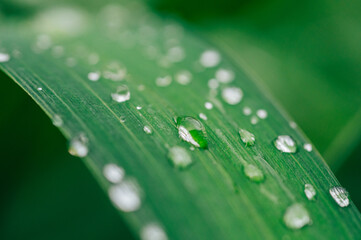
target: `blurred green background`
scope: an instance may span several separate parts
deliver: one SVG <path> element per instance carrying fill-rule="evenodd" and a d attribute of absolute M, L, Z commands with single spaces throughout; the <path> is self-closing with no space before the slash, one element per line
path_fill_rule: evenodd
<path fill-rule="evenodd" d="M 165 17 L 171 16 L 180 20 L 193 32 L 200 35 L 229 56 L 255 78 L 258 83 L 280 104 L 297 123 L 324 157 L 344 187 L 348 189 L 355 204 L 361 208 L 361 194 L 359 187 L 361 178 L 361 101 L 361 2 L 349 0 L 340 2 L 320 0 L 295 2 L 281 0 L 265 1 L 210 0 L 206 1 L 174 0 L 148 0 L 149 6 Z M 0 99 L 2 106 L 0 125 L 2 158 L 0 172 L 2 188 L 0 210 L 0 239 L 22 239 L 26 238 L 47 239 L 133 239 L 118 214 L 113 209 L 107 198 L 81 161 L 68 155 L 65 139 L 35 103 L 10 79 L 1 72 L 0 77 Z M 35 9 L 51 4 L 55 1 L 35 0 L 1 0 L 0 5 L 0 18 L 25 16 Z M 57 1 L 92 9 L 103 3 L 96 1 L 76 0 Z"/>

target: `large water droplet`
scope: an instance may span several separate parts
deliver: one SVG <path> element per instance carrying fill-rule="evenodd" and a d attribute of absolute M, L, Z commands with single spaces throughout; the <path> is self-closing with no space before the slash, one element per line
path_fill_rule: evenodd
<path fill-rule="evenodd" d="M 114 205 L 119 209 L 125 212 L 132 212 L 138 210 L 141 206 L 141 200 L 139 188 L 136 184 L 132 181 L 127 180 L 127 181 L 124 180 L 118 184 L 110 187 L 108 191 L 109 196 Z"/>
<path fill-rule="evenodd" d="M 54 126 L 59 127 L 63 125 L 63 121 L 61 117 L 59 115 L 55 114 L 53 117 L 52 122 Z"/>
<path fill-rule="evenodd" d="M 73 138 L 70 142 L 69 146 L 69 150 L 68 150 L 71 155 L 79 157 L 83 157 L 87 156 L 89 150 L 88 147 L 88 141 L 87 137 L 83 134 L 79 134 L 79 135 Z"/>
<path fill-rule="evenodd" d="M 350 203 L 349 197 L 349 193 L 342 187 L 333 187 L 331 188 L 330 188 L 329 192 L 332 197 L 335 201 L 340 207 L 347 207 Z"/>
<path fill-rule="evenodd" d="M 207 142 L 205 130 L 203 124 L 198 120 L 192 117 L 178 117 L 176 121 L 179 135 L 183 140 L 190 143 L 196 147 L 203 148 L 207 148 L 208 144 Z"/>
<path fill-rule="evenodd" d="M 244 166 L 244 172 L 247 177 L 251 180 L 255 182 L 262 182 L 264 179 L 264 175 L 262 171 L 256 166 L 252 164 L 248 164 Z"/>
<path fill-rule="evenodd" d="M 282 152 L 287 153 L 295 153 L 297 149 L 297 147 L 293 139 L 289 136 L 285 135 L 282 135 L 278 137 L 274 142 L 275 147 Z"/>
<path fill-rule="evenodd" d="M 115 93 L 111 93 L 111 96 L 114 101 L 119 102 L 119 103 L 124 102 L 129 100 L 131 95 L 130 96 L 130 92 L 127 86 L 126 85 L 122 85 L 118 87 L 116 92 Z"/>
<path fill-rule="evenodd" d="M 293 229 L 299 229 L 305 226 L 306 225 L 311 223 L 311 219 L 309 214 L 306 208 L 302 205 L 298 203 L 296 203 L 287 208 L 283 218 L 284 222 L 288 228 Z"/>
<path fill-rule="evenodd" d="M 187 150 L 181 147 L 177 146 L 170 148 L 168 153 L 168 157 L 172 165 L 176 168 L 180 169 L 184 169 L 191 165 L 192 164 L 192 160 L 190 155 L 187 151 Z"/>
<path fill-rule="evenodd" d="M 220 54 L 216 51 L 212 50 L 208 50 L 202 53 L 200 58 L 200 62 L 202 66 L 207 68 L 214 67 L 218 65 L 221 59 Z"/>
<path fill-rule="evenodd" d="M 243 97 L 243 93 L 241 89 L 236 87 L 227 87 L 222 90 L 222 97 L 225 102 L 231 105 L 235 105 L 239 103 L 242 99 Z"/>
<path fill-rule="evenodd" d="M 10 55 L 6 53 L 1 53 L 0 51 L 0 63 L 7 62 L 10 60 Z"/>
<path fill-rule="evenodd" d="M 109 64 L 108 64 L 103 72 L 103 75 L 105 79 L 109 79 L 115 81 L 119 81 L 123 80 L 126 76 L 127 75 L 127 71 L 125 67 L 121 64 L 117 62 L 113 62 Z"/>
<path fill-rule="evenodd" d="M 105 177 L 109 182 L 114 183 L 119 183 L 123 178 L 125 174 L 125 173 L 124 169 L 115 164 L 106 164 L 103 169 L 103 173 Z"/>
<path fill-rule="evenodd" d="M 246 145 L 246 146 L 250 146 L 254 145 L 255 139 L 255 138 L 254 134 L 253 134 L 248 131 L 244 129 L 240 129 L 239 132 L 241 139 Z"/>
<path fill-rule="evenodd" d="M 141 236 L 141 240 L 167 240 L 168 238 L 162 227 L 155 223 L 150 223 L 148 224 L 142 228 L 140 236 Z"/>
<path fill-rule="evenodd" d="M 315 198 L 316 192 L 315 188 L 310 184 L 305 184 L 304 188 L 304 192 L 306 196 L 309 200 L 313 200 Z"/>

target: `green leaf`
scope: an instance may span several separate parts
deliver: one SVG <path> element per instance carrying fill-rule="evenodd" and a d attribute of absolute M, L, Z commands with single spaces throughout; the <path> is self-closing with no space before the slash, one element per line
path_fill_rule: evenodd
<path fill-rule="evenodd" d="M 8 19 L 0 26 L 2 61 L 1 69 L 23 88 L 43 109 L 69 141 L 71 153 L 81 157 L 107 194 L 134 234 L 144 239 L 153 239 L 154 235 L 171 239 L 311 239 L 353 239 L 361 234 L 361 216 L 342 188 L 334 188 L 332 197 L 329 190 L 340 185 L 317 151 L 302 148 L 309 141 L 298 129 L 290 127 L 290 120 L 258 87 L 248 75 L 224 54 L 171 20 L 159 18 L 138 2 L 126 2 L 122 5 L 105 6 L 93 11 L 80 10 L 71 5 L 60 8 L 44 8 L 22 19 Z M 246 146 L 239 136 L 239 129 L 245 129 L 255 137 L 253 146 Z M 304 184 L 311 184 L 317 192 L 316 199 L 310 202 L 304 192 Z M 194 119 L 190 124 L 186 115 Z M 175 146 L 179 150 L 169 153 Z M 190 156 L 193 164 L 188 165 Z M 10 60 L 4 60 L 8 53 Z"/>

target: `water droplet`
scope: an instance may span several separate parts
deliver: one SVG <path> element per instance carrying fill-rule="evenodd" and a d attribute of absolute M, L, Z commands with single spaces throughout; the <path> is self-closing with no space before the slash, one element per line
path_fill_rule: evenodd
<path fill-rule="evenodd" d="M 211 110 L 213 108 L 213 104 L 209 102 L 206 102 L 205 105 L 204 105 L 206 109 Z"/>
<path fill-rule="evenodd" d="M 313 148 L 312 146 L 313 145 L 309 143 L 305 143 L 303 147 L 304 147 L 304 148 L 307 152 L 311 152 Z"/>
<path fill-rule="evenodd" d="M 113 81 L 119 81 L 123 80 L 126 76 L 127 74 L 127 69 L 120 63 L 116 62 L 112 62 L 108 64 L 103 72 L 103 75 L 105 79 L 109 79 Z"/>
<path fill-rule="evenodd" d="M 295 153 L 297 149 L 297 147 L 293 139 L 289 136 L 285 135 L 282 135 L 278 137 L 274 142 L 275 147 L 282 152 L 287 153 Z"/>
<path fill-rule="evenodd" d="M 89 73 L 88 74 L 88 79 L 91 81 L 98 81 L 100 78 L 100 72 L 91 72 Z"/>
<path fill-rule="evenodd" d="M 117 183 L 121 182 L 125 174 L 125 173 L 124 169 L 115 164 L 108 164 L 104 166 L 103 170 L 103 174 L 108 181 L 112 183 Z"/>
<path fill-rule="evenodd" d="M 129 100 L 131 95 L 130 96 L 130 92 L 127 86 L 126 85 L 122 85 L 118 87 L 116 92 L 115 93 L 111 93 L 111 96 L 114 101 L 119 102 L 119 103 L 124 102 Z"/>
<path fill-rule="evenodd" d="M 61 117 L 59 115 L 55 114 L 53 117 L 52 121 L 53 125 L 59 127 L 63 125 L 63 121 Z"/>
<path fill-rule="evenodd" d="M 150 223 L 148 224 L 142 228 L 140 236 L 141 236 L 141 240 L 168 240 L 168 238 L 162 227 L 155 223 Z"/>
<path fill-rule="evenodd" d="M 286 226 L 291 229 L 299 229 L 305 226 L 306 225 L 311 223 L 311 219 L 309 214 L 306 208 L 302 205 L 298 203 L 296 203 L 287 208 L 287 209 L 284 215 L 283 219 Z"/>
<path fill-rule="evenodd" d="M 315 198 L 316 192 L 315 188 L 310 184 L 305 184 L 304 188 L 304 192 L 306 196 L 309 200 L 313 200 Z"/>
<path fill-rule="evenodd" d="M 208 87 L 211 89 L 217 89 L 219 86 L 219 82 L 215 79 L 210 79 L 208 82 Z"/>
<path fill-rule="evenodd" d="M 219 82 L 224 83 L 228 83 L 234 80 L 234 72 L 230 70 L 221 68 L 222 69 L 217 70 L 216 74 L 216 78 Z"/>
<path fill-rule="evenodd" d="M 172 80 L 172 77 L 168 75 L 163 77 L 158 77 L 156 80 L 156 85 L 160 87 L 165 87 L 171 84 Z"/>
<path fill-rule="evenodd" d="M 5 53 L 1 53 L 0 51 L 0 63 L 7 62 L 10 60 L 10 55 Z"/>
<path fill-rule="evenodd" d="M 334 187 L 330 188 L 329 192 L 332 197 L 335 201 L 340 207 L 346 207 L 348 206 L 350 202 L 349 197 L 349 193 L 342 187 Z"/>
<path fill-rule="evenodd" d="M 145 125 L 143 129 L 146 134 L 152 134 L 152 132 L 153 132 L 151 127 L 146 125 L 146 127 Z"/>
<path fill-rule="evenodd" d="M 207 116 L 203 113 L 200 113 L 199 116 L 201 119 L 206 120 L 207 120 Z"/>
<path fill-rule="evenodd" d="M 294 122 L 292 120 L 289 124 L 291 128 L 295 129 L 297 126 L 298 125 Z"/>
<path fill-rule="evenodd" d="M 176 46 L 171 48 L 170 48 L 167 53 L 167 59 L 171 62 L 178 62 L 182 61 L 185 57 L 185 53 L 182 47 L 178 46 Z"/>
<path fill-rule="evenodd" d="M 143 108 L 140 106 L 136 106 L 137 111 L 138 110 L 141 110 Z"/>
<path fill-rule="evenodd" d="M 180 169 L 184 169 L 191 165 L 192 164 L 192 160 L 190 155 L 187 151 L 187 150 L 181 147 L 177 146 L 170 148 L 168 153 L 168 157 L 170 160 L 172 165 L 176 168 Z"/>
<path fill-rule="evenodd" d="M 73 138 L 70 142 L 69 146 L 69 150 L 68 150 L 71 155 L 79 157 L 83 157 L 87 156 L 89 150 L 88 147 L 88 141 L 87 137 L 83 134 L 79 134 L 79 135 Z"/>
<path fill-rule="evenodd" d="M 126 119 L 125 116 L 120 116 L 119 119 L 120 122 L 123 123 L 127 120 Z"/>
<path fill-rule="evenodd" d="M 252 116 L 250 121 L 252 125 L 254 125 L 258 123 L 259 122 L 259 118 L 258 120 L 257 116 Z"/>
<path fill-rule="evenodd" d="M 38 91 L 42 91 L 43 90 L 42 87 L 38 87 L 37 89 Z"/>
<path fill-rule="evenodd" d="M 262 182 L 264 179 L 264 175 L 262 171 L 256 166 L 252 164 L 248 164 L 244 166 L 244 172 L 247 177 L 251 180 L 255 182 Z"/>
<path fill-rule="evenodd" d="M 203 149 L 207 148 L 208 144 L 207 142 L 205 130 L 203 124 L 198 120 L 192 117 L 178 117 L 176 121 L 179 135 L 183 140 L 190 143 L 196 147 L 203 148 Z"/>
<path fill-rule="evenodd" d="M 241 139 L 246 145 L 246 146 L 250 146 L 254 145 L 255 139 L 255 138 L 254 134 L 253 134 L 248 131 L 244 129 L 240 129 L 239 132 Z"/>
<path fill-rule="evenodd" d="M 214 67 L 218 65 L 221 59 L 220 54 L 216 51 L 212 50 L 208 50 L 202 53 L 200 58 L 200 62 L 202 66 L 207 68 Z"/>
<path fill-rule="evenodd" d="M 76 66 L 77 64 L 77 60 L 74 58 L 70 57 L 66 59 L 65 62 L 67 66 L 72 67 Z"/>
<path fill-rule="evenodd" d="M 114 205 L 119 209 L 125 212 L 133 212 L 137 210 L 141 207 L 141 200 L 139 188 L 135 183 L 135 182 L 128 180 L 124 180 L 118 184 L 110 187 L 108 191 L 109 196 Z"/>
<path fill-rule="evenodd" d="M 182 85 L 186 85 L 190 83 L 192 79 L 192 74 L 188 71 L 184 70 L 179 72 L 178 72 L 175 77 L 176 81 L 180 84 Z"/>
<path fill-rule="evenodd" d="M 266 119 L 268 115 L 267 111 L 263 109 L 259 109 L 256 114 L 257 114 L 257 116 L 261 119 Z"/>
<path fill-rule="evenodd" d="M 249 116 L 252 112 L 251 108 L 247 107 L 244 107 L 243 110 L 243 114 L 247 116 Z"/>
<path fill-rule="evenodd" d="M 242 99 L 243 97 L 243 93 L 241 89 L 236 87 L 227 87 L 222 90 L 222 97 L 225 102 L 231 105 L 235 105 L 239 103 Z"/>

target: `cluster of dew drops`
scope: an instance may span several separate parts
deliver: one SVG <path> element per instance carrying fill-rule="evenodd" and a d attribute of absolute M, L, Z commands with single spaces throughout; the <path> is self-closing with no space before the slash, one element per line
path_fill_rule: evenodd
<path fill-rule="evenodd" d="M 103 166 L 103 175 L 110 184 L 108 191 L 109 196 L 115 207 L 124 212 L 135 212 L 141 208 L 144 194 L 140 187 L 135 179 L 127 175 L 124 169 L 116 164 L 110 163 Z M 230 85 L 236 76 L 230 68 L 218 67 L 222 59 L 220 53 L 211 49 L 201 52 L 197 63 L 204 69 L 216 69 L 214 76 L 207 83 L 210 93 L 215 92 L 221 86 L 221 98 L 228 105 L 235 106 L 241 102 L 244 94 L 241 88 Z M 179 136 L 182 140 L 191 144 L 191 148 L 208 149 L 208 144 L 205 129 L 201 121 L 196 118 L 188 116 L 182 116 L 175 119 Z M 299 203 L 294 203 L 286 209 L 283 218 L 285 225 L 291 229 L 299 229 L 311 223 L 312 221 L 309 213 L 305 206 Z M 95 82 L 103 78 L 115 81 L 123 81 L 127 75 L 127 70 L 125 66 L 117 62 L 112 62 L 106 66 L 103 71 L 90 71 L 87 76 L 88 81 Z M 167 156 L 173 167 L 180 170 L 189 168 L 193 163 L 192 157 L 188 150 L 179 146 L 168 147 Z M 156 221 L 150 221 L 141 228 L 140 237 L 145 240 L 164 240 L 168 239 L 163 227 Z M 72 138 L 69 144 L 69 153 L 78 157 L 86 157 L 89 152 L 89 141 L 85 134 L 81 133 Z M 276 149 L 285 154 L 293 154 L 297 152 L 297 145 L 293 138 L 287 135 L 280 135 L 274 140 L 273 144 Z M 347 207 L 350 203 L 348 193 L 344 188 L 336 186 L 329 189 L 329 194 L 340 207 Z M 181 62 L 185 57 L 185 50 L 180 46 L 172 46 L 159 64 L 168 64 L 167 62 Z M 268 117 L 268 112 L 264 109 L 253 110 L 248 106 L 244 106 L 242 110 L 244 116 L 250 117 L 250 123 L 254 125 Z M 110 95 L 112 100 L 118 103 L 122 103 L 131 100 L 131 93 L 127 85 L 120 85 Z M 254 182 L 264 182 L 264 174 L 258 167 L 252 164 L 245 164 L 243 170 L 245 175 Z M 255 145 L 257 136 L 245 129 L 239 129 L 238 133 L 242 142 L 248 147 Z M 193 77 L 191 72 L 187 70 L 181 70 L 174 75 L 174 79 L 183 86 L 191 83 Z M 172 75 L 166 75 L 155 78 L 155 86 L 163 88 L 169 86 L 173 80 Z M 316 200 L 316 190 L 312 184 L 306 183 L 304 187 L 304 193 L 308 200 Z M 221 104 L 213 99 L 204 103 L 205 111 L 212 110 L 215 106 L 221 108 Z M 50 47 L 49 38 L 45 35 L 40 35 L 37 41 L 38 46 Z M 5 63 L 11 60 L 10 54 L 0 51 L 0 63 Z M 58 127 L 64 125 L 61 116 L 53 114 L 53 124 Z M 64 49 L 60 46 L 54 46 L 52 50 L 55 56 L 61 55 Z M 96 64 L 99 60 L 99 56 L 92 53 L 89 57 L 89 63 Z M 72 58 L 66 58 L 66 65 L 71 66 L 76 65 L 76 60 Z M 146 124 L 142 130 L 149 135 L 153 133 L 153 129 Z M 312 144 L 304 143 L 303 147 L 305 151 L 312 152 Z M 207 114 L 201 112 L 198 116 L 204 121 L 208 120 Z M 290 122 L 291 129 L 298 127 L 294 122 Z M 138 90 L 142 91 L 145 89 L 144 85 L 139 85 Z M 43 91 L 42 87 L 38 87 L 37 91 Z M 141 110 L 142 106 L 138 106 L 136 110 Z M 120 122 L 125 121 L 121 117 Z"/>

